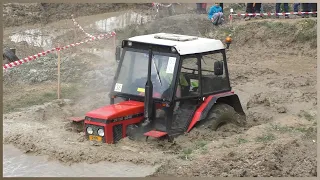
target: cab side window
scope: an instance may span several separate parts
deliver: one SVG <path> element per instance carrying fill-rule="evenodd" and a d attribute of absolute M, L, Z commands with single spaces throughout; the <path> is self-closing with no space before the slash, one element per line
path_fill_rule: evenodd
<path fill-rule="evenodd" d="M 202 83 L 202 90 L 203 94 L 216 92 L 219 91 L 224 90 L 228 90 L 229 88 L 229 83 L 226 74 L 225 68 L 225 64 L 223 60 L 223 54 L 220 52 L 217 52 L 209 54 L 205 55 L 202 55 L 201 62 Z"/>
<path fill-rule="evenodd" d="M 198 69 L 198 63 L 197 65 L 198 58 L 194 56 L 187 56 L 182 59 L 182 64 L 181 71 L 179 75 L 179 84 L 181 88 L 181 97 L 194 97 L 199 96 L 198 77 L 199 74 Z"/>

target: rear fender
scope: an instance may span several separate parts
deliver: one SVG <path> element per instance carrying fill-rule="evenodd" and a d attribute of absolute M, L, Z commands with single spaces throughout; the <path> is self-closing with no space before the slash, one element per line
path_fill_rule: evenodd
<path fill-rule="evenodd" d="M 187 131 L 188 132 L 192 129 L 197 122 L 202 120 L 206 119 L 207 116 L 214 104 L 223 102 L 231 106 L 235 109 L 235 111 L 242 115 L 245 115 L 238 96 L 231 91 L 230 92 L 222 93 L 214 95 L 207 97 L 200 107 L 197 109 L 192 120 L 191 121 Z"/>
<path fill-rule="evenodd" d="M 245 115 L 245 113 L 244 112 L 239 98 L 238 95 L 234 94 L 232 95 L 218 98 L 216 103 L 223 103 L 227 104 L 231 106 L 235 109 L 235 111 L 241 115 Z"/>

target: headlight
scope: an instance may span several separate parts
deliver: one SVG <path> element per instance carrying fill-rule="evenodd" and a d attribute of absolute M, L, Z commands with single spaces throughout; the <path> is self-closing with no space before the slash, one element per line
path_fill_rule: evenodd
<path fill-rule="evenodd" d="M 102 129 L 98 129 L 98 135 L 100 136 L 104 136 L 104 130 Z"/>
<path fill-rule="evenodd" d="M 86 131 L 87 131 L 88 134 L 93 134 L 93 130 L 92 127 L 87 127 Z"/>

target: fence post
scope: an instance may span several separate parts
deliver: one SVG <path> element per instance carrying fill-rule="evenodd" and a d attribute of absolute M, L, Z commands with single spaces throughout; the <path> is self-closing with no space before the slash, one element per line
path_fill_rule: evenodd
<path fill-rule="evenodd" d="M 230 12 L 229 18 L 230 24 L 231 26 L 232 24 L 233 18 L 232 13 L 233 15 L 233 9 L 231 7 Z"/>
<path fill-rule="evenodd" d="M 60 74 L 61 76 L 60 71 L 61 60 L 60 55 L 60 45 L 58 45 L 57 56 L 58 54 L 58 87 L 57 91 L 58 99 L 62 98 L 61 97 L 61 89 Z"/>

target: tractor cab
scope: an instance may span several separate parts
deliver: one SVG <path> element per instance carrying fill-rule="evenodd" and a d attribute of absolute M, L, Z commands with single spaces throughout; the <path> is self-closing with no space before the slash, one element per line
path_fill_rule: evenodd
<path fill-rule="evenodd" d="M 153 137 L 157 138 L 164 137 L 172 138 L 189 131 L 200 121 L 204 120 L 208 117 L 215 104 L 220 103 L 227 104 L 240 114 L 244 115 L 238 96 L 231 91 L 226 58 L 226 53 L 224 45 L 220 40 L 173 34 L 161 33 L 133 37 L 123 41 L 122 46 L 116 49 L 116 59 L 119 63 L 110 92 L 110 105 L 97 109 L 87 113 L 85 119 L 85 132 L 89 139 L 109 143 L 114 143 L 127 136 L 133 139 L 140 136 Z"/>

